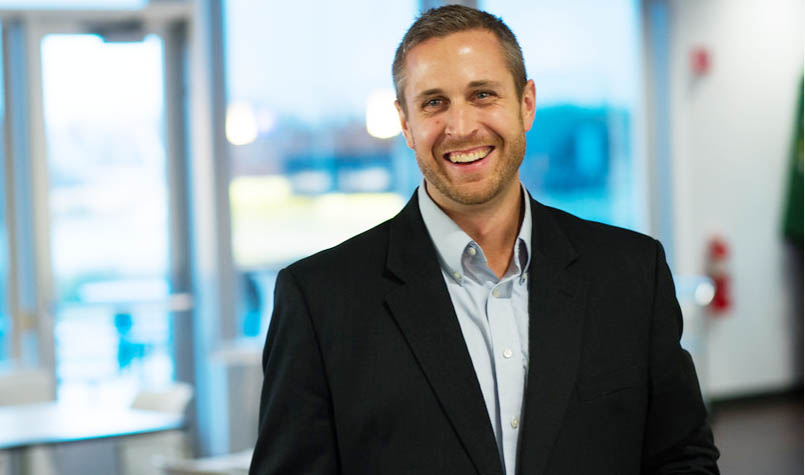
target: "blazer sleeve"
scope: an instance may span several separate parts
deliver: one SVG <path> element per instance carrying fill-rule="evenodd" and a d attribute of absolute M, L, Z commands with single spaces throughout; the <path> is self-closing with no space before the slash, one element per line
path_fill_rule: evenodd
<path fill-rule="evenodd" d="M 250 475 L 296 474 L 340 474 L 331 398 L 321 353 L 305 296 L 293 275 L 287 268 L 278 274 L 275 289 L 275 305 L 263 354 L 264 380 L 260 402 L 258 436 L 250 469 Z"/>
<path fill-rule="evenodd" d="M 649 386 L 650 395 L 644 442 L 643 473 L 654 475 L 677 474 L 720 474 L 716 461 L 719 454 L 714 444 L 692 359 L 679 343 L 682 333 L 682 314 L 675 296 L 674 286 L 661 244 L 656 241 L 655 280 L 651 342 Z"/>

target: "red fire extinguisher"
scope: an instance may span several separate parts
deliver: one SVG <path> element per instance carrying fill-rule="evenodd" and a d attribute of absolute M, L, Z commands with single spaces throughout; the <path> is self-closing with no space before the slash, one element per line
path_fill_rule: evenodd
<path fill-rule="evenodd" d="M 716 315 L 721 314 L 730 309 L 732 302 L 732 298 L 730 288 L 730 279 L 728 261 L 730 252 L 726 241 L 720 237 L 715 237 L 710 240 L 708 248 L 708 257 L 707 274 L 712 279 L 714 287 L 714 294 L 709 306 L 710 310 Z"/>

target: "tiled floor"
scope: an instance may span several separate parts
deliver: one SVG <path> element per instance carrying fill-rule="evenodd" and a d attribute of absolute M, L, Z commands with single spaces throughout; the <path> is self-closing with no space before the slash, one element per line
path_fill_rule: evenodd
<path fill-rule="evenodd" d="M 712 410 L 713 430 L 716 443 L 721 452 L 719 466 L 723 475 L 803 475 L 803 406 L 802 393 L 801 395 L 715 404 Z"/>

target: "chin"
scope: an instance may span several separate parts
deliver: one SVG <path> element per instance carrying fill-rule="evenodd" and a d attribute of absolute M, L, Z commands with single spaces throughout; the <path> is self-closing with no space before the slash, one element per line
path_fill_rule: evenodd
<path fill-rule="evenodd" d="M 436 186 L 443 195 L 455 202 L 466 206 L 483 204 L 492 200 L 501 193 L 502 188 L 498 183 L 498 186 L 486 186 L 475 189 L 468 187 L 456 188 L 458 187 L 442 187 Z"/>

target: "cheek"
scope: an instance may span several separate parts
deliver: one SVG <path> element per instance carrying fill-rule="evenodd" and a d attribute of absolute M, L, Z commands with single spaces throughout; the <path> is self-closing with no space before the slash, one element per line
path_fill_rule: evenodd
<path fill-rule="evenodd" d="M 431 147 L 435 145 L 441 135 L 444 125 L 442 121 L 438 119 L 436 119 L 425 124 L 425 125 L 422 129 L 421 140 L 424 145 Z"/>
<path fill-rule="evenodd" d="M 505 134 L 513 129 L 519 123 L 517 119 L 516 114 L 506 113 L 502 111 L 497 111 L 491 114 L 487 118 L 487 122 L 494 131 L 499 134 Z"/>
<path fill-rule="evenodd" d="M 414 148 L 423 152 L 431 150 L 438 141 L 444 126 L 440 120 L 421 122 L 415 126 L 412 126 L 410 130 L 410 137 L 413 147 Z"/>
<path fill-rule="evenodd" d="M 520 111 L 519 107 L 508 106 L 502 104 L 495 107 L 490 107 L 484 110 L 482 115 L 478 120 L 488 129 L 499 135 L 505 136 L 513 131 L 521 128 L 522 123 Z"/>

